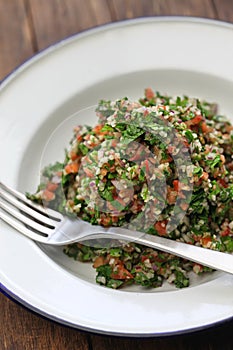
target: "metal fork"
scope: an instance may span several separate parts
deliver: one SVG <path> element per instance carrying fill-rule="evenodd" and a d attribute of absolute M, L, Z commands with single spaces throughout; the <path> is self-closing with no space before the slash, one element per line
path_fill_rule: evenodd
<path fill-rule="evenodd" d="M 224 253 L 176 241 L 161 237 L 130 230 L 124 228 L 116 227 L 105 228 L 101 226 L 93 225 L 80 219 L 74 219 L 64 216 L 58 212 L 36 204 L 27 198 L 21 193 L 12 189 L 4 184 L 0 183 L 0 218 L 20 232 L 24 235 L 35 241 L 46 244 L 55 245 L 65 245 L 77 242 L 84 242 L 87 240 L 105 238 L 124 240 L 137 243 L 163 251 L 209 267 L 218 270 L 233 274 L 233 254 Z"/>

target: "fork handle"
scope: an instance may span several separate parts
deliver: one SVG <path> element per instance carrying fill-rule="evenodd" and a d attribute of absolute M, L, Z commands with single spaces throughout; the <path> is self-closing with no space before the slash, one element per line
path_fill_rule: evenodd
<path fill-rule="evenodd" d="M 214 269 L 223 271 L 228 273 L 233 274 L 233 254 L 225 253 L 208 249 L 169 239 L 158 236 L 154 236 L 149 234 L 142 233 L 137 231 L 131 231 L 127 229 L 119 228 L 112 228 L 104 230 L 102 229 L 102 234 L 99 229 L 99 234 L 90 235 L 81 240 L 102 238 L 106 237 L 127 240 L 166 252 L 186 259 Z"/>
<path fill-rule="evenodd" d="M 186 259 L 217 270 L 221 270 L 228 273 L 233 274 L 233 254 L 224 253 L 188 244 L 162 237 L 144 233 L 143 232 L 135 231 L 120 227 L 115 227 L 105 228 L 101 226 L 93 225 L 80 219 L 73 219 L 66 217 L 62 225 L 59 230 L 61 235 L 60 243 L 58 232 L 55 233 L 57 241 L 56 244 L 69 244 L 77 242 L 83 242 L 97 239 L 112 238 L 118 240 L 122 239 L 129 242 L 133 242 L 163 251 Z M 51 237 L 52 241 L 53 237 Z"/>

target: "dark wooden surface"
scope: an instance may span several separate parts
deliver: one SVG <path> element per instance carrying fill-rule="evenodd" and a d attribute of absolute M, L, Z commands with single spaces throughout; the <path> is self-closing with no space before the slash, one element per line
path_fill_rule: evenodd
<path fill-rule="evenodd" d="M 0 0 L 0 81 L 17 66 L 40 50 L 57 41 L 67 36 L 97 25 L 128 18 L 152 15 L 181 15 L 207 17 L 233 22 L 233 0 L 228 0 Z M 143 339 L 129 339 L 90 334 L 62 326 L 38 316 L 0 293 L 0 350 L 89 350 L 93 349 L 98 350 L 139 350 L 143 349 L 152 350 L 206 350 L 233 350 L 233 321 L 191 334 L 173 336 L 165 338 Z"/>

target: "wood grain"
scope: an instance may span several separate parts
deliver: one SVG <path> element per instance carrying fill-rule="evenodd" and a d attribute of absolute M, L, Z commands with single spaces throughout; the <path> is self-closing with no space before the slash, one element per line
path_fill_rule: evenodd
<path fill-rule="evenodd" d="M 213 18 L 217 17 L 211 0 L 146 0 L 145 1 L 139 0 L 109 0 L 109 5 L 116 19 L 118 20 L 143 16 L 170 15 L 177 15 L 196 16 Z"/>
<path fill-rule="evenodd" d="M 118 349 L 125 350 L 188 350 L 232 350 L 232 342 L 233 322 L 229 322 L 229 323 L 215 327 L 215 330 L 209 329 L 201 331 L 191 334 L 186 334 L 180 335 L 161 338 L 137 339 L 129 339 L 98 336 L 99 335 L 91 335 L 92 345 L 93 349 L 98 350 L 120 350 Z"/>
<path fill-rule="evenodd" d="M 91 0 L 87 1 L 79 0 L 70 0 L 66 1 L 62 0 L 55 0 L 51 1 L 43 0 L 38 1 L 36 0 L 28 0 L 30 5 L 34 23 L 34 27 L 38 49 L 40 50 L 57 41 L 63 38 L 86 29 L 95 26 L 106 23 L 111 21 L 111 16 L 106 0 Z"/>
<path fill-rule="evenodd" d="M 29 23 L 27 19 L 27 14 L 25 9 L 23 0 L 12 0 L 8 1 L 0 1 L 0 80 L 19 64 L 20 64 L 34 53 L 31 34 Z"/>
<path fill-rule="evenodd" d="M 89 350 L 88 341 L 88 336 L 84 333 L 64 327 L 38 316 L 19 305 L 8 299 L 2 294 L 0 292 L 0 303 L 1 307 L 0 320 L 0 350 L 64 350 L 68 349 L 73 350 Z"/>
<path fill-rule="evenodd" d="M 232 22 L 233 14 L 233 1 L 231 0 L 213 0 L 213 4 L 216 10 L 217 15 L 220 20 Z"/>

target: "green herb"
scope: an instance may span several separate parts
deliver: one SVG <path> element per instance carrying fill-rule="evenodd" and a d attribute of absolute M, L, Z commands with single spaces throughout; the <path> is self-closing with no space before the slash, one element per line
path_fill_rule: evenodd
<path fill-rule="evenodd" d="M 185 136 L 187 139 L 190 144 L 194 139 L 193 134 L 190 130 L 186 130 L 185 132 Z"/>
<path fill-rule="evenodd" d="M 206 164 L 212 169 L 220 165 L 221 161 L 220 155 L 218 154 L 217 154 L 214 159 L 208 160 L 210 159 L 206 160 Z"/>
<path fill-rule="evenodd" d="M 195 167 L 193 171 L 193 175 L 197 175 L 199 178 L 203 173 L 203 168 L 199 166 L 200 167 Z"/>
<path fill-rule="evenodd" d="M 78 147 L 78 148 L 82 154 L 82 155 L 86 155 L 89 151 L 88 147 L 83 144 L 80 143 Z"/>
<path fill-rule="evenodd" d="M 185 275 L 183 272 L 177 270 L 174 272 L 175 276 L 174 284 L 175 284 L 177 288 L 184 288 L 189 286 L 189 280 Z"/>

